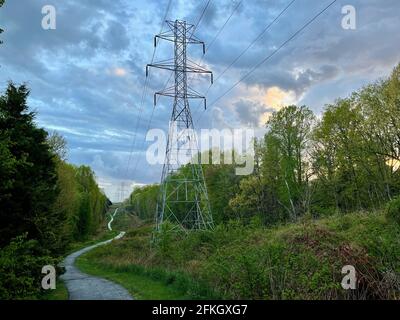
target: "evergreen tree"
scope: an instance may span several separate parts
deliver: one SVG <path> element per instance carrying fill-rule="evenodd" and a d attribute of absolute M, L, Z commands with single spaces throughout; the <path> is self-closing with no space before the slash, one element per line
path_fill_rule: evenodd
<path fill-rule="evenodd" d="M 64 218 L 56 215 L 51 210 L 58 193 L 56 186 L 57 177 L 54 158 L 46 142 L 47 134 L 45 130 L 36 127 L 34 120 L 35 114 L 28 111 L 27 100 L 29 91 L 25 85 L 18 87 L 10 83 L 4 95 L 0 97 L 0 155 L 1 161 L 0 170 L 1 174 L 0 193 L 0 221 L 2 221 L 0 229 L 1 236 L 0 241 L 0 246 L 4 246 L 13 238 L 27 232 L 30 239 L 37 239 L 44 247 L 52 248 L 51 243 L 57 240 L 59 228 Z"/>

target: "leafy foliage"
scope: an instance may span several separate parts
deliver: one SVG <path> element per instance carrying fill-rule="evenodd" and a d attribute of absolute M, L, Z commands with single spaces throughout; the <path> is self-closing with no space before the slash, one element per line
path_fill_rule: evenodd
<path fill-rule="evenodd" d="M 52 257 L 39 245 L 38 240 L 27 240 L 27 234 L 24 234 L 12 240 L 10 244 L 0 250 L 0 300 L 11 299 L 34 299 L 40 297 L 41 293 L 41 280 L 43 275 L 41 273 L 42 267 L 46 265 L 56 265 L 57 260 Z"/>
<path fill-rule="evenodd" d="M 190 298 L 260 299 L 399 299 L 400 279 L 400 262 L 396 257 L 400 255 L 399 228 L 390 223 L 382 213 L 356 213 L 345 215 L 337 215 L 306 224 L 298 222 L 275 228 L 266 227 L 251 223 L 246 225 L 242 224 L 237 221 L 218 225 L 214 232 L 195 232 L 187 234 L 172 233 L 167 230 L 162 231 L 156 243 L 151 247 L 150 242 L 152 229 L 150 225 L 130 230 L 122 240 L 97 249 L 88 254 L 87 259 L 100 270 L 114 270 L 128 278 L 138 273 L 152 278 L 156 273 L 164 282 L 170 274 L 168 285 L 179 286 L 183 293 Z M 342 267 L 349 264 L 355 266 L 359 279 L 357 290 L 351 291 L 343 290 L 340 284 L 343 277 L 341 273 Z M 190 280 L 191 286 L 179 285 L 181 278 Z"/>
<path fill-rule="evenodd" d="M 311 111 L 305 107 L 290 106 L 283 108 L 272 115 L 267 124 L 268 131 L 263 140 L 257 142 L 258 157 L 256 161 L 259 169 L 240 183 L 240 190 L 230 202 L 231 206 L 240 217 L 259 215 L 268 224 L 297 219 L 307 214 L 318 216 L 340 212 L 349 212 L 358 210 L 379 209 L 394 196 L 399 194 L 400 176 L 399 166 L 400 162 L 400 122 L 400 64 L 394 70 L 391 76 L 387 79 L 365 87 L 345 99 L 338 99 L 335 103 L 328 105 L 321 119 L 317 121 Z"/>
<path fill-rule="evenodd" d="M 150 185 L 139 188 L 136 188 L 130 196 L 130 205 L 129 209 L 131 210 L 144 221 L 153 221 L 156 210 L 157 198 L 158 200 L 159 186 L 157 185 Z"/>
<path fill-rule="evenodd" d="M 255 169 L 252 175 L 240 179 L 234 176 L 232 167 L 223 165 L 204 165 L 205 176 L 214 217 L 218 224 L 214 232 L 207 232 L 183 234 L 169 232 L 166 224 L 154 249 L 150 250 L 148 243 L 150 235 L 145 235 L 141 232 L 129 233 L 127 241 L 133 246 L 105 248 L 101 261 L 112 266 L 117 258 L 119 265 L 140 265 L 147 269 L 162 268 L 181 271 L 206 284 L 222 298 L 248 299 L 397 299 L 400 286 L 399 244 L 400 190 L 400 64 L 388 78 L 364 87 L 348 97 L 326 106 L 321 118 L 317 119 L 307 107 L 287 106 L 274 113 L 266 124 L 267 132 L 263 139 L 255 141 Z M 349 264 L 355 266 L 359 277 L 357 291 L 345 291 L 341 289 L 341 267 Z M 128 247 L 135 250 L 134 255 L 123 254 Z M 120 253 L 119 259 L 112 255 L 114 250 Z M 139 197 L 136 208 L 142 211 Z M 147 207 L 151 206 L 150 198 L 146 198 Z M 184 174 L 186 168 L 182 167 L 178 174 Z M 387 203 L 386 215 L 381 213 Z"/>
<path fill-rule="evenodd" d="M 26 102 L 29 91 L 25 85 L 18 87 L 10 83 L 4 96 L 0 96 L 0 156 L 6 161 L 2 162 L 0 171 L 6 175 L 2 178 L 0 194 L 0 219 L 2 223 L 0 229 L 2 236 L 0 240 L 0 246 L 4 246 L 13 238 L 27 232 L 30 239 L 36 239 L 44 246 L 52 249 L 52 243 L 56 242 L 65 217 L 52 214 L 52 204 L 55 200 L 59 192 L 56 187 L 57 178 L 54 158 L 46 142 L 47 134 L 44 130 L 36 127 L 34 123 L 34 114 L 29 112 Z"/>
<path fill-rule="evenodd" d="M 400 197 L 398 196 L 389 202 L 387 206 L 387 217 L 392 221 L 400 225 Z"/>
<path fill-rule="evenodd" d="M 28 111 L 27 100 L 29 91 L 25 85 L 18 87 L 10 83 L 4 95 L 0 97 L 0 229 L 1 236 L 0 241 L 1 254 L 0 259 L 0 299 L 36 298 L 40 295 L 41 268 L 47 264 L 55 264 L 55 258 L 65 253 L 71 241 L 82 240 L 94 233 L 103 221 L 107 208 L 110 202 L 97 186 L 93 171 L 86 166 L 76 167 L 63 162 L 66 157 L 66 142 L 61 136 L 54 134 L 49 138 L 46 131 L 37 127 L 34 121 L 35 114 Z"/>

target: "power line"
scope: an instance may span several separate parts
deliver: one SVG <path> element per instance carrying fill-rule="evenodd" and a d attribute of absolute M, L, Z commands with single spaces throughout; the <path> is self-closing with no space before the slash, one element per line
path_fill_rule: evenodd
<path fill-rule="evenodd" d="M 334 0 L 305 24 L 290 37 L 285 41 L 275 50 L 272 53 L 262 60 L 257 64 L 248 72 L 233 85 L 226 91 L 220 96 L 216 99 L 210 104 L 210 108 L 212 106 L 231 91 L 239 84 L 248 77 L 263 64 L 273 57 L 276 54 L 287 44 L 291 41 L 296 37 L 326 11 L 335 3 L 338 1 Z M 202 115 L 201 115 L 198 120 L 200 119 Z"/>
<path fill-rule="evenodd" d="M 239 1 L 237 5 L 236 5 L 231 13 L 225 22 L 220 28 L 215 35 L 209 45 L 206 49 L 206 51 L 203 55 L 199 63 L 199 66 L 203 61 L 205 56 L 208 52 L 219 36 L 222 32 L 233 16 L 242 3 L 244 1 Z M 195 77 L 193 76 L 192 76 L 191 80 Z"/>
<path fill-rule="evenodd" d="M 130 154 L 129 156 L 125 174 L 126 177 L 128 174 L 130 165 L 132 158 L 133 150 L 136 143 L 137 133 L 139 124 L 141 119 L 144 102 L 147 91 L 149 78 L 147 77 L 146 77 L 141 97 L 141 99 L 139 107 L 139 117 L 137 117 L 136 123 L 134 131 L 134 136 L 130 150 Z M 165 13 L 165 14 L 161 22 L 160 31 L 161 34 L 169 12 L 171 6 L 172 0 L 169 0 Z M 154 46 L 153 50 L 152 59 L 151 58 L 152 63 L 154 62 L 157 46 Z"/>
<path fill-rule="evenodd" d="M 203 61 L 205 56 L 208 52 L 217 39 L 224 29 L 231 19 L 242 3 L 243 2 L 242 0 L 238 2 L 238 3 L 234 8 L 233 10 L 225 22 L 218 31 L 215 35 L 202 57 L 199 63 L 200 65 Z M 197 107 L 195 111 L 194 116 L 197 114 L 200 106 L 200 102 Z M 205 95 L 206 95 L 211 87 L 211 85 L 210 85 Z M 194 74 L 191 79 L 189 80 L 193 80 L 194 76 Z"/>
<path fill-rule="evenodd" d="M 210 4 L 211 0 L 208 0 L 200 16 L 191 33 L 190 38 L 193 35 L 203 18 Z"/>
<path fill-rule="evenodd" d="M 262 38 L 262 37 L 271 27 L 294 3 L 297 0 L 291 0 L 285 7 L 257 36 L 229 65 L 223 70 L 221 74 L 220 74 L 214 80 L 214 84 L 243 56 L 248 50 L 252 48 L 255 43 Z M 207 95 L 210 90 L 212 86 L 210 85 L 206 91 L 205 95 Z M 195 115 L 197 115 L 197 111 Z M 201 118 L 201 114 L 199 118 Z M 199 110 L 199 108 L 196 109 Z"/>
<path fill-rule="evenodd" d="M 194 27 L 190 35 L 191 36 L 193 36 L 194 33 L 201 22 L 210 4 L 211 0 L 208 0 L 201 14 L 198 19 L 198 20 L 194 26 Z M 164 91 L 167 88 L 169 83 L 171 79 L 173 74 L 171 74 L 164 87 Z M 161 97 L 162 96 L 158 96 L 157 101 L 158 102 Z M 159 40 L 159 38 L 158 37 L 157 40 L 157 44 Z M 153 61 L 154 59 L 153 58 L 151 63 L 155 62 Z M 153 112 L 154 114 L 154 109 Z M 150 121 L 151 123 L 151 120 Z"/>
<path fill-rule="evenodd" d="M 193 31 L 192 29 L 191 36 L 192 36 L 201 22 L 204 17 L 205 14 L 210 4 L 211 0 L 208 0 L 201 14 L 198 19 L 198 20 L 194 26 Z M 171 75 L 167 81 L 164 87 L 164 91 L 166 89 L 172 77 L 172 73 Z M 160 95 L 157 100 L 157 103 L 161 97 Z M 160 39 L 158 37 L 157 39 L 157 44 Z M 154 61 L 153 60 L 152 58 L 152 64 Z M 154 56 L 153 57 L 154 59 Z"/>
<path fill-rule="evenodd" d="M 239 1 L 237 5 L 236 5 L 228 18 L 219 30 L 214 37 L 210 42 L 208 46 L 207 51 L 209 51 L 213 44 L 214 44 L 216 40 L 222 32 L 233 16 L 234 14 L 240 6 L 241 5 L 243 1 Z"/>
<path fill-rule="evenodd" d="M 222 73 L 215 79 L 215 82 L 219 80 L 239 59 L 260 39 L 280 17 L 291 7 L 296 0 L 292 0 L 274 19 L 274 20 L 270 22 L 254 40 L 249 44 L 247 48 L 240 53 L 238 57 L 234 59 L 228 67 L 224 69 Z"/>
<path fill-rule="evenodd" d="M 212 0 L 208 0 L 201 13 L 190 35 L 190 37 L 192 36 L 200 24 L 205 15 L 206 12 Z M 152 112 L 149 119 L 146 131 L 148 131 L 149 130 L 154 116 L 155 106 L 153 106 Z M 170 81 L 173 75 L 173 73 L 172 72 L 164 87 L 164 91 L 167 88 Z M 133 172 L 134 173 L 136 172 L 139 161 L 139 158 L 137 158 Z M 142 141 L 142 144 L 140 149 L 142 149 L 145 141 L 145 137 Z M 161 96 L 162 95 L 158 96 L 157 103 L 161 97 Z M 168 5 L 168 10 L 171 3 L 171 0 L 170 1 Z M 154 55 L 153 53 L 152 64 L 154 61 Z M 146 82 L 148 81 L 148 77 L 146 77 Z M 157 41 L 159 41 L 159 38 L 157 38 Z M 162 32 L 162 28 L 160 33 L 161 34 Z M 166 19 L 167 18 L 163 19 L 166 20 Z"/>

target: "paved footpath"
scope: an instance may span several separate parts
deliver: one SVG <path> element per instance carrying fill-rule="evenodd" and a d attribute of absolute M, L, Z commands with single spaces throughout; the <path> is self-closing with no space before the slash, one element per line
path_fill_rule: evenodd
<path fill-rule="evenodd" d="M 85 248 L 73 253 L 65 258 L 63 264 L 66 270 L 66 272 L 60 277 L 64 282 L 69 293 L 69 300 L 133 300 L 133 298 L 125 288 L 108 280 L 86 274 L 80 271 L 74 264 L 77 258 L 83 254 L 99 246 L 107 244 L 114 240 L 120 239 L 124 236 L 125 232 L 121 232 L 116 238 L 93 245 Z"/>
<path fill-rule="evenodd" d="M 112 229 L 111 225 L 113 221 L 115 216 L 117 213 L 119 209 L 120 208 L 117 208 L 114 213 L 114 214 L 111 215 L 111 218 L 108 224 L 108 228 L 111 232 L 112 230 Z"/>

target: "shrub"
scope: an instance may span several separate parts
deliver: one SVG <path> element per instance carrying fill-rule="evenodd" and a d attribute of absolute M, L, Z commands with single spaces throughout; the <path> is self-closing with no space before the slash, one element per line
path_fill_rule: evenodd
<path fill-rule="evenodd" d="M 57 265 L 55 259 L 48 256 L 43 251 L 36 240 L 27 240 L 27 234 L 15 238 L 5 247 L 0 250 L 0 300 L 31 299 L 39 298 L 41 294 L 41 280 L 44 275 L 41 274 L 42 267 L 46 265 Z"/>
<path fill-rule="evenodd" d="M 400 196 L 399 196 L 395 198 L 388 203 L 387 208 L 386 215 L 388 219 L 395 222 L 400 225 Z"/>

